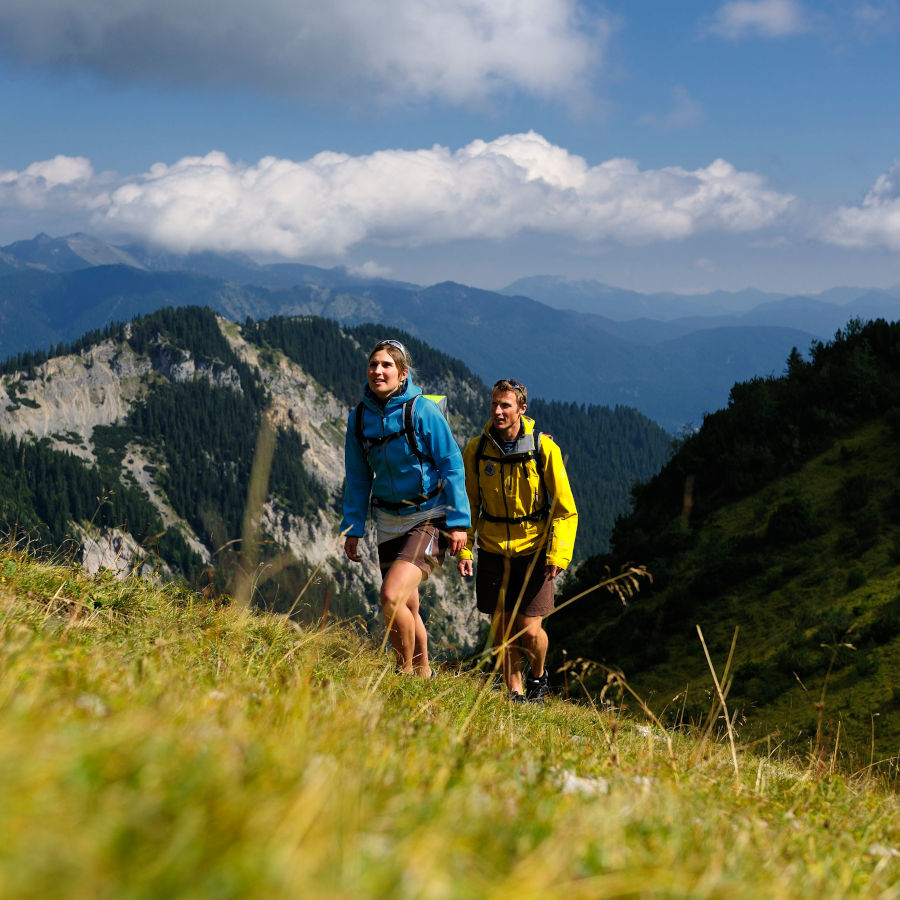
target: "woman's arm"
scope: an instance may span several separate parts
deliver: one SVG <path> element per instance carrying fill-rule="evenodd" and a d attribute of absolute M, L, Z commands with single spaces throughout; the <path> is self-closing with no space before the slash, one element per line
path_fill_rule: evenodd
<path fill-rule="evenodd" d="M 364 533 L 372 481 L 372 473 L 366 461 L 359 443 L 356 438 L 354 426 L 355 409 L 350 412 L 345 438 L 345 479 L 343 497 L 343 519 L 341 523 L 341 532 L 349 537 L 360 538 Z"/>

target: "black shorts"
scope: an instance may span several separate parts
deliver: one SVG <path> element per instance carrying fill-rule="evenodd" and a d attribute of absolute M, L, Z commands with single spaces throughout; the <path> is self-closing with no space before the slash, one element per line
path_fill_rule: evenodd
<path fill-rule="evenodd" d="M 504 609 L 509 613 L 516 609 L 517 614 L 532 617 L 544 617 L 554 609 L 554 581 L 546 576 L 546 554 L 543 549 L 536 555 L 528 555 L 510 558 L 478 549 L 476 575 L 476 605 L 480 612 L 493 615 L 498 608 L 502 593 Z"/>
<path fill-rule="evenodd" d="M 442 566 L 447 549 L 446 520 L 442 517 L 418 524 L 405 534 L 378 544 L 378 553 L 380 568 L 383 576 L 394 562 L 399 559 L 412 563 L 422 570 L 426 579 L 434 569 Z"/>

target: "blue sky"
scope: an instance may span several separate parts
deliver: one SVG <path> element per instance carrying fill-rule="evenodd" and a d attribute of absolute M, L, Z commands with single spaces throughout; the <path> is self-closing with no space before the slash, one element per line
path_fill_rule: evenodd
<path fill-rule="evenodd" d="M 548 273 L 647 290 L 691 291 L 750 287 L 783 292 L 816 291 L 841 284 L 900 285 L 900 2 L 774 0 L 602 3 L 561 0 L 190 0 L 0 0 L 0 68 L 3 134 L 0 144 L 0 242 L 82 230 L 115 241 L 139 240 L 175 250 L 241 251 L 263 260 L 294 259 L 425 283 L 449 279 L 494 289 L 522 276 Z"/>

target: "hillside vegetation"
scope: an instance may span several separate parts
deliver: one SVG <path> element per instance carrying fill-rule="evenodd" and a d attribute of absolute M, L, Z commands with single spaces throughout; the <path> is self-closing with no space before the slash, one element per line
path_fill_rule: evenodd
<path fill-rule="evenodd" d="M 576 898 L 677 897 L 800 898 L 895 897 L 900 891 L 900 802 L 873 770 L 840 775 L 840 760 L 756 756 L 690 731 L 676 734 L 622 714 L 620 703 L 596 708 L 555 700 L 544 706 L 510 706 L 483 676 L 446 670 L 430 683 L 393 673 L 388 658 L 350 623 L 302 627 L 280 616 L 242 613 L 184 589 L 95 576 L 8 550 L 0 553 L 0 894 L 5 897 L 216 897 Z"/>
<path fill-rule="evenodd" d="M 660 716 L 671 722 L 697 721 L 710 711 L 709 666 L 697 626 L 721 672 L 728 660 L 729 714 L 745 738 L 808 747 L 848 748 L 861 764 L 898 756 L 900 749 L 900 499 L 900 323 L 854 323 L 826 344 L 814 344 L 809 362 L 792 353 L 784 375 L 735 385 L 728 408 L 707 418 L 656 477 L 636 491 L 634 512 L 616 523 L 612 556 L 588 560 L 572 593 L 628 558 L 647 565 L 654 577 L 653 587 L 626 608 L 610 604 L 573 604 L 554 621 L 557 647 L 622 671 Z"/>

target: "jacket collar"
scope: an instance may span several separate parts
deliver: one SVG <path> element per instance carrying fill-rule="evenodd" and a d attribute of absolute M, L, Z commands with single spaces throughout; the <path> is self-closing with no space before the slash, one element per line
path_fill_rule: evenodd
<path fill-rule="evenodd" d="M 534 450 L 534 437 L 535 421 L 526 415 L 522 415 L 521 420 L 522 425 L 519 436 L 514 446 L 506 455 L 512 456 Z M 488 421 L 484 428 L 484 432 L 498 451 L 503 452 L 492 434 L 492 421 Z"/>
<path fill-rule="evenodd" d="M 410 374 L 408 373 L 405 384 L 399 392 L 391 396 L 383 406 L 375 397 L 369 387 L 368 383 L 364 386 L 363 401 L 371 410 L 379 415 L 386 414 L 403 405 L 409 399 L 422 393 L 422 389 L 415 385 Z"/>

